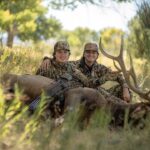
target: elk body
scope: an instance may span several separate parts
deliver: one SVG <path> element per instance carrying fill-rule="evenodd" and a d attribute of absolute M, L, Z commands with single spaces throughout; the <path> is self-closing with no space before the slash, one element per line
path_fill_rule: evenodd
<path fill-rule="evenodd" d="M 82 111 L 79 115 L 79 120 L 77 121 L 84 123 L 81 125 L 85 126 L 88 124 L 92 114 L 97 109 L 105 108 L 106 111 L 111 111 L 112 117 L 114 118 L 111 123 L 117 125 L 123 126 L 124 122 L 124 117 L 126 109 L 129 109 L 129 121 L 132 120 L 133 113 L 137 111 L 137 108 L 144 109 L 144 112 L 143 117 L 147 112 L 147 107 L 150 108 L 149 104 L 144 103 L 132 104 L 128 104 L 124 102 L 119 102 L 117 103 L 110 99 L 106 100 L 97 90 L 89 88 L 83 88 L 81 87 L 79 88 L 70 89 L 64 92 L 65 101 L 64 104 L 63 108 L 61 108 L 63 113 L 67 110 L 70 110 L 78 106 L 82 105 Z M 4 87 L 4 91 L 6 95 L 10 93 L 14 94 L 14 87 L 16 83 L 21 90 L 22 92 L 22 95 L 24 95 L 21 100 L 26 103 L 30 103 L 37 97 L 41 95 L 42 91 L 46 91 L 56 83 L 55 81 L 48 78 L 42 76 L 32 75 L 23 75 L 5 74 L 2 79 L 2 83 Z M 118 119 L 121 115 L 122 116 L 122 120 Z M 135 119 L 139 121 L 139 118 Z M 12 97 L 14 96 L 10 97 L 8 98 L 14 98 Z"/>

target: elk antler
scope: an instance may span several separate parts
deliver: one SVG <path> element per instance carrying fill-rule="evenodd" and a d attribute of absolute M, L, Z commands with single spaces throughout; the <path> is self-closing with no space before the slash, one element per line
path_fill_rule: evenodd
<path fill-rule="evenodd" d="M 109 54 L 103 49 L 101 40 L 100 38 L 99 47 L 103 55 L 109 58 L 115 60 L 113 61 L 117 61 L 121 69 L 117 68 L 119 67 L 116 68 L 120 71 L 121 70 L 123 73 L 125 79 L 130 89 L 134 91 L 136 93 L 142 98 L 146 100 L 150 101 L 150 89 L 147 93 L 147 91 L 142 91 L 139 87 L 137 83 L 137 79 L 133 65 L 132 59 L 130 54 L 130 63 L 131 65 L 129 71 L 127 71 L 124 61 L 123 56 L 123 51 L 124 51 L 123 47 L 124 45 L 123 36 L 121 37 L 121 41 L 120 52 L 118 56 L 116 56 L 116 57 Z M 131 76 L 134 82 L 134 83 L 133 85 L 130 81 L 130 78 Z"/>

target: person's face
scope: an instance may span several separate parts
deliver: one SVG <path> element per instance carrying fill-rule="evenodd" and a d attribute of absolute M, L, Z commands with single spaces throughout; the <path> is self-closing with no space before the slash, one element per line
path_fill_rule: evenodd
<path fill-rule="evenodd" d="M 84 53 L 84 57 L 86 62 L 93 63 L 97 60 L 98 56 L 99 55 L 97 51 L 91 50 L 86 50 Z"/>
<path fill-rule="evenodd" d="M 57 50 L 55 54 L 55 57 L 57 62 L 64 63 L 68 61 L 69 57 L 70 54 L 68 50 Z"/>

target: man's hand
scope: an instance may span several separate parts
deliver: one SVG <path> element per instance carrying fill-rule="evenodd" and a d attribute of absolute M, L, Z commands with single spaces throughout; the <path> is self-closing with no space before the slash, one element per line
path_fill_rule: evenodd
<path fill-rule="evenodd" d="M 40 66 L 40 68 L 42 68 L 44 70 L 48 70 L 50 65 L 50 59 L 49 58 L 45 58 L 42 62 Z"/>
<path fill-rule="evenodd" d="M 124 87 L 123 90 L 123 97 L 124 101 L 128 102 L 128 104 L 131 100 L 131 98 L 130 93 L 128 88 Z"/>

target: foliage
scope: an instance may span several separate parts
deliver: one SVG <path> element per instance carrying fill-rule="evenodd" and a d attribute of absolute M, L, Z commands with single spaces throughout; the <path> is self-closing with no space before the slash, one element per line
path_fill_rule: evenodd
<path fill-rule="evenodd" d="M 0 29 L 8 34 L 7 41 L 7 46 L 12 47 L 13 43 L 13 40 L 15 36 L 18 36 L 22 38 L 22 40 L 25 40 L 31 38 L 34 40 L 35 39 L 41 39 L 41 37 L 46 39 L 52 36 L 55 31 L 55 29 L 58 30 L 62 27 L 61 26 L 59 22 L 54 18 L 51 17 L 49 20 L 44 14 L 47 12 L 47 8 L 42 5 L 42 0 L 21 0 L 23 1 L 17 0 L 8 0 L 6 1 L 0 1 Z M 46 26 L 46 28 L 48 32 L 46 32 L 45 28 Z M 44 30 L 45 30 L 45 32 L 41 32 Z"/>
<path fill-rule="evenodd" d="M 102 38 L 104 47 L 109 50 L 109 51 L 114 53 L 116 54 L 120 48 L 120 42 L 121 36 L 125 34 L 122 30 L 114 28 L 106 28 L 100 31 L 100 37 Z"/>
<path fill-rule="evenodd" d="M 85 28 L 79 27 L 77 28 L 72 31 L 63 31 L 58 35 L 58 39 L 66 39 L 73 48 L 71 48 L 75 50 L 71 52 L 73 53 L 72 54 L 74 55 L 81 56 L 83 51 L 83 45 L 87 42 L 92 41 L 97 42 L 98 40 L 98 33 L 95 31 L 88 28 Z"/>
<path fill-rule="evenodd" d="M 150 57 L 150 23 L 149 25 L 150 17 L 150 3 L 145 1 L 144 1 L 139 8 L 138 13 L 129 23 L 129 29 L 130 31 L 128 39 L 128 49 L 134 53 L 136 57 L 146 58 L 148 60 Z"/>
<path fill-rule="evenodd" d="M 35 20 L 36 28 L 34 32 L 29 32 L 28 30 L 24 29 L 24 30 L 19 32 L 18 35 L 19 38 L 23 41 L 28 40 L 26 39 L 31 39 L 35 42 L 39 42 L 41 40 L 46 40 L 50 38 L 54 37 L 59 33 L 61 28 L 61 24 L 58 20 L 51 16 L 52 17 L 47 18 L 47 17 L 43 15 L 39 15 Z"/>
<path fill-rule="evenodd" d="M 112 149 L 122 150 L 122 147 L 127 150 L 129 149 L 136 150 L 144 150 L 150 147 L 149 139 L 150 125 L 149 127 L 150 118 L 146 120 L 147 126 L 142 130 L 126 128 L 127 129 L 109 130 L 108 127 L 108 114 L 102 111 L 100 112 L 96 112 L 92 119 L 91 125 L 86 129 L 82 131 L 75 126 L 75 122 L 77 113 L 75 112 L 71 112 L 67 115 L 64 124 L 52 130 L 51 126 L 52 121 L 50 118 L 42 119 L 41 114 L 37 112 L 36 114 L 30 115 L 28 114 L 27 109 L 21 109 L 23 110 L 12 117 L 10 117 L 14 114 L 13 110 L 19 110 L 20 106 L 19 107 L 19 103 L 16 99 L 15 102 L 8 107 L 7 112 L 5 108 L 5 113 L 2 112 L 2 109 L 0 109 L 0 134 L 0 149 L 22 149 L 20 150 L 29 149 L 45 150 L 50 149 L 57 150 L 74 149 L 72 150 L 80 149 L 84 150 L 97 149 L 101 149 L 105 150 Z M 0 107 L 4 109 L 4 103 L 2 103 L 3 99 L 1 99 Z M 0 96 L 2 96 L 1 89 L 0 91 Z"/>
<path fill-rule="evenodd" d="M 0 3 L 0 31 L 1 33 L 6 32 L 8 36 L 7 39 L 7 46 L 12 47 L 13 45 L 13 41 L 15 36 L 19 37 L 22 41 L 28 40 L 30 39 L 34 41 L 45 40 L 55 36 L 60 30 L 61 28 L 61 24 L 58 20 L 53 17 L 46 17 L 45 15 L 49 7 L 57 9 L 61 9 L 67 7 L 73 9 L 77 7 L 79 3 L 84 4 L 90 3 L 91 4 L 95 5 L 99 5 L 103 3 L 105 1 L 101 0 L 76 0 L 78 1 L 70 0 L 47 0 L 21 0 L 23 1 L 17 0 L 7 0 L 3 1 L 1 0 Z M 113 1 L 120 2 L 128 2 L 133 0 L 115 0 Z M 43 6 L 46 2 L 47 6 Z M 2 37 L 0 37 L 1 39 L 0 40 L 2 41 Z"/>
<path fill-rule="evenodd" d="M 150 16 L 149 18 L 150 12 L 150 2 L 144 0 L 141 5 L 140 5 L 138 10 L 138 14 L 140 21 L 140 22 L 142 26 L 143 27 L 149 29 L 150 29 Z"/>
<path fill-rule="evenodd" d="M 54 8 L 57 9 L 62 9 L 66 7 L 70 9 L 75 9 L 78 5 L 79 3 L 84 4 L 89 4 L 87 3 L 94 5 L 99 5 L 103 3 L 104 2 L 106 1 L 102 0 L 75 0 L 77 1 L 73 0 L 60 0 L 62 1 L 58 0 L 47 0 L 49 1 L 49 5 Z M 134 0 L 112 0 L 117 2 L 119 3 L 122 2 L 130 2 Z"/>
<path fill-rule="evenodd" d="M 3 48 L 0 55 L 0 73 L 1 71 L 0 77 L 2 74 L 3 73 L 7 72 L 21 74 L 25 73 L 24 74 L 28 73 L 29 74 L 33 74 L 37 68 L 37 67 L 39 64 L 41 57 L 42 57 L 40 51 L 35 52 L 32 48 L 28 48 L 14 47 L 14 49 L 7 48 Z"/>

